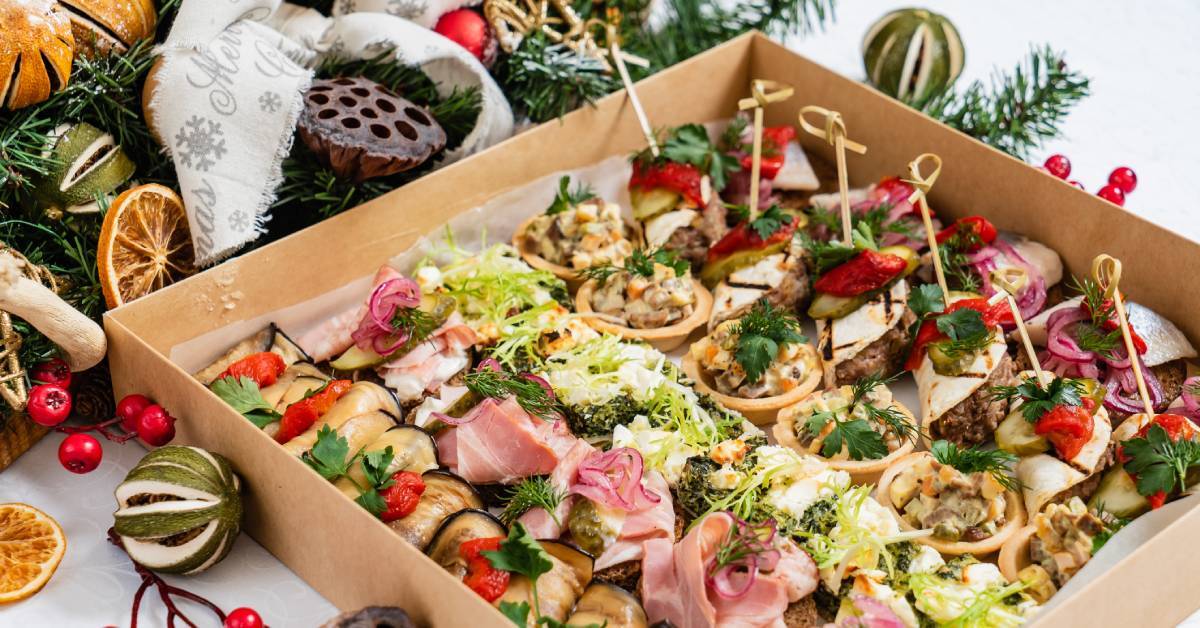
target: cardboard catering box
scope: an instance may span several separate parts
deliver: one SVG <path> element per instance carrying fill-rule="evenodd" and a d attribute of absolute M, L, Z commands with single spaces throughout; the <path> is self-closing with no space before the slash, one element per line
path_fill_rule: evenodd
<path fill-rule="evenodd" d="M 173 347 L 207 333 L 241 323 L 248 331 L 267 315 L 337 289 L 368 274 L 452 217 L 499 193 L 556 171 L 576 168 L 639 149 L 644 142 L 632 109 L 620 93 L 539 127 L 355 209 L 113 311 L 105 317 L 115 393 L 146 392 L 182 418 L 176 443 L 202 446 L 226 455 L 246 480 L 247 532 L 342 610 L 372 604 L 393 604 L 407 608 L 418 621 L 436 626 L 505 626 L 503 617 L 223 403 L 168 358 Z M 870 147 L 867 156 L 852 158 L 852 185 L 863 185 L 899 171 L 920 152 L 937 152 L 946 163 L 931 196 L 932 206 L 946 218 L 978 212 L 1002 227 L 1040 240 L 1061 253 L 1070 273 L 1086 273 L 1092 256 L 1103 251 L 1125 260 L 1123 287 L 1131 298 L 1154 307 L 1194 338 L 1200 338 L 1200 318 L 1190 315 L 1200 304 L 1200 277 L 1189 268 L 1200 256 L 1200 246 L 1068 185 L 946 127 L 854 81 L 828 71 L 757 34 L 746 35 L 642 82 L 638 93 L 656 126 L 728 118 L 755 77 L 782 81 L 796 87 L 795 98 L 767 109 L 767 124 L 794 123 L 800 106 L 814 103 L 842 112 L 854 138 Z M 1171 625 L 1192 611 L 1200 577 L 1200 554 L 1189 546 L 1200 527 L 1200 512 L 1186 502 L 1150 537 L 1069 595 L 1062 595 L 1034 621 L 1038 625 Z M 809 137 L 802 138 L 809 153 L 832 161 L 831 148 Z"/>

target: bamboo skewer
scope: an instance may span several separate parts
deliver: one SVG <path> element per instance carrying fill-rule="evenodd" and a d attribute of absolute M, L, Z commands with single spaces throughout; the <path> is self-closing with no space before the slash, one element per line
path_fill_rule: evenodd
<path fill-rule="evenodd" d="M 607 39 L 609 46 L 609 53 L 618 71 L 628 97 L 653 157 L 657 158 L 660 154 L 660 149 L 654 132 L 638 96 L 636 89 L 627 69 L 626 62 L 632 63 L 641 67 L 649 67 L 648 60 L 623 52 L 620 47 L 615 27 L 610 24 L 607 28 Z"/>
<path fill-rule="evenodd" d="M 837 166 L 843 239 L 845 245 L 852 246 L 852 223 L 849 199 L 848 178 L 845 153 L 847 149 L 859 155 L 866 154 L 867 148 L 863 145 L 846 138 L 847 131 L 841 113 L 810 104 L 799 111 L 799 124 L 804 131 L 825 141 L 834 146 Z M 805 120 L 806 113 L 815 113 L 824 116 L 824 129 L 820 128 Z"/>
<path fill-rule="evenodd" d="M 1046 385 L 1044 373 L 1024 320 L 1014 296 L 1021 290 L 1028 281 L 1028 275 L 1025 270 L 1017 268 L 1009 268 L 994 271 L 990 277 L 992 284 L 998 291 L 988 302 L 993 304 L 1001 299 L 1006 300 L 1012 313 L 1023 345 L 1040 386 Z"/>
<path fill-rule="evenodd" d="M 941 158 L 931 152 L 920 155 L 909 164 L 909 170 L 910 178 L 904 180 L 914 187 L 914 192 L 910 195 L 908 202 L 917 204 L 920 211 L 926 232 L 928 243 L 937 281 L 942 293 L 944 305 L 948 307 L 950 303 L 950 295 L 942 264 L 935 232 L 932 225 L 931 212 L 927 198 L 928 192 L 939 176 L 942 165 Z M 921 166 L 925 160 L 931 160 L 935 167 L 928 177 L 921 175 Z"/>
<path fill-rule="evenodd" d="M 762 144 L 763 110 L 769 104 L 783 101 L 791 97 L 794 91 L 792 87 L 779 82 L 760 79 L 756 79 L 751 82 L 751 97 L 742 99 L 738 102 L 738 108 L 742 111 L 754 109 L 750 196 L 749 201 L 749 219 L 753 220 L 757 215 L 758 211 Z"/>
<path fill-rule="evenodd" d="M 1119 290 L 1119 284 L 1122 272 L 1121 262 L 1110 255 L 1100 254 L 1092 262 L 1092 275 L 1098 286 L 1104 291 L 1105 297 L 1113 302 L 1122 334 L 1144 410 L 1149 418 L 1155 415 L 1154 408 L 1147 390 L 1144 376 L 1141 367 L 1141 360 L 1133 340 L 1122 296 Z"/>

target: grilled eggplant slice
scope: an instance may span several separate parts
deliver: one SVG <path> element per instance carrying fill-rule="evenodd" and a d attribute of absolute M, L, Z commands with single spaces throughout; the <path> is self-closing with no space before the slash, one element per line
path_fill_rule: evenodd
<path fill-rule="evenodd" d="M 274 384 L 261 389 L 262 398 L 273 406 L 277 412 L 282 412 L 291 404 L 302 399 L 309 393 L 318 389 L 331 379 L 313 364 L 306 361 L 300 361 L 288 367 L 279 377 Z"/>
<path fill-rule="evenodd" d="M 271 341 L 270 350 L 278 354 L 284 358 L 285 363 L 290 364 L 303 361 L 312 362 L 311 357 L 295 342 L 285 333 L 272 323 L 273 334 Z"/>
<path fill-rule="evenodd" d="M 475 509 L 468 509 L 457 512 L 444 520 L 435 533 L 426 550 L 429 557 L 457 578 L 462 579 L 467 574 L 467 564 L 460 554 L 459 549 L 463 543 L 474 539 L 494 537 L 506 537 L 508 533 L 507 529 L 501 521 L 486 511 Z"/>
<path fill-rule="evenodd" d="M 393 457 L 386 472 L 389 476 L 400 471 L 409 471 L 421 474 L 436 468 L 438 464 L 436 444 L 432 436 L 420 428 L 409 425 L 400 425 L 391 427 L 364 448 L 368 452 L 383 451 L 388 447 L 392 447 Z M 336 483 L 337 487 L 352 500 L 359 496 L 358 486 L 366 486 L 367 480 L 360 464 L 352 465 L 348 473 L 348 477 L 339 478 Z"/>
<path fill-rule="evenodd" d="M 591 581 L 595 561 L 591 555 L 572 545 L 558 541 L 540 541 L 543 548 L 549 554 L 553 565 L 551 570 L 538 579 L 540 614 L 564 622 Z M 524 602 L 533 605 L 530 579 L 515 574 L 510 580 L 509 587 L 494 603 L 497 607 L 504 601 L 518 604 Z"/>
<path fill-rule="evenodd" d="M 315 444 L 319 431 L 326 426 L 339 431 L 346 423 L 357 417 L 370 414 L 382 415 L 372 420 L 372 424 L 383 425 L 386 418 L 394 424 L 401 411 L 393 394 L 383 386 L 370 382 L 361 381 L 353 384 L 347 392 L 305 432 L 285 443 L 283 447 L 295 456 L 299 456 Z M 383 433 L 387 426 L 377 431 L 371 440 Z M 365 445 L 369 440 L 359 445 Z"/>
<path fill-rule="evenodd" d="M 387 524 L 403 538 L 415 546 L 423 550 L 428 546 L 436 531 L 443 521 L 453 514 L 466 509 L 483 509 L 483 501 L 470 483 L 458 476 L 445 471 L 435 470 L 426 472 L 422 476 L 426 488 L 415 510 L 408 516 Z"/>
<path fill-rule="evenodd" d="M 195 374 L 196 379 L 208 386 L 233 363 L 252 354 L 269 351 L 275 352 L 283 358 L 285 364 L 289 366 L 300 361 L 312 362 L 305 352 L 281 331 L 273 322 L 264 328 L 233 346 L 223 355 L 207 367 Z"/>
<path fill-rule="evenodd" d="M 349 611 L 341 614 L 329 620 L 320 628 L 417 628 L 405 611 L 397 607 L 369 606 L 356 611 Z"/>
<path fill-rule="evenodd" d="M 636 597 L 626 590 L 612 584 L 601 582 L 594 582 L 588 586 L 580 598 L 566 623 L 572 626 L 602 625 L 611 628 L 647 628 L 648 620 L 644 610 Z"/>

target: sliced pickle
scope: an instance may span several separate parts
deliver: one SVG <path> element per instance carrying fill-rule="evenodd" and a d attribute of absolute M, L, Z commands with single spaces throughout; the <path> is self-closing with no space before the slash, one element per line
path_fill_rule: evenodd
<path fill-rule="evenodd" d="M 1098 380 L 1089 378 L 1084 378 L 1080 380 L 1083 384 L 1084 389 L 1081 394 L 1082 397 L 1089 398 L 1095 402 L 1095 409 L 1101 408 L 1107 393 L 1106 389 Z"/>
<path fill-rule="evenodd" d="M 836 319 L 841 318 L 855 311 L 867 301 L 865 294 L 851 297 L 841 297 L 817 292 L 807 312 L 809 317 L 816 319 Z"/>
<path fill-rule="evenodd" d="M 784 251 L 790 243 L 790 239 L 755 249 L 737 251 L 719 259 L 710 261 L 706 261 L 700 272 L 699 277 L 703 284 L 710 289 L 738 269 L 753 265 L 764 258 Z"/>
<path fill-rule="evenodd" d="M 1034 432 L 1034 425 L 1026 420 L 1023 413 L 1018 409 L 1009 413 L 1005 419 L 1000 423 L 995 431 L 995 438 L 998 448 L 1023 457 L 1045 452 L 1051 447 L 1048 441 Z"/>
<path fill-rule="evenodd" d="M 655 188 L 647 190 L 643 188 L 633 188 L 629 191 L 633 217 L 640 221 L 645 221 L 657 215 L 671 210 L 677 206 L 681 199 L 679 194 L 667 188 Z"/>
<path fill-rule="evenodd" d="M 884 247 L 879 250 L 880 253 L 893 255 L 902 258 L 907 262 L 907 266 L 901 277 L 908 276 L 918 268 L 920 264 L 920 257 L 918 253 L 912 249 L 908 247 L 900 245 L 894 245 L 892 246 Z"/>
<path fill-rule="evenodd" d="M 946 343 L 937 342 L 927 345 L 927 353 L 933 365 L 934 371 L 940 375 L 951 377 L 961 376 L 974 361 L 976 356 L 972 353 L 965 353 L 955 356 L 946 351 Z"/>
<path fill-rule="evenodd" d="M 1088 501 L 1089 509 L 1097 510 L 1101 509 L 1118 517 L 1127 518 L 1135 517 L 1149 510 L 1150 505 L 1146 498 L 1138 493 L 1135 480 L 1125 471 L 1123 465 L 1118 465 L 1106 472 L 1097 490 Z"/>

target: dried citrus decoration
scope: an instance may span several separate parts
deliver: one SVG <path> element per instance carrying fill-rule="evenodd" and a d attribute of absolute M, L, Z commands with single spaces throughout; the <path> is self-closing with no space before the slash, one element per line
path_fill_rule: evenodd
<path fill-rule="evenodd" d="M 77 49 L 89 55 L 95 52 L 105 53 L 109 51 L 124 52 L 137 41 L 153 36 L 157 18 L 153 0 L 60 0 L 60 3 L 69 15 Z"/>
<path fill-rule="evenodd" d="M 64 555 L 67 541 L 62 529 L 54 519 L 36 508 L 20 503 L 0 504 L 0 567 L 0 603 L 10 603 L 30 597 L 44 587 L 56 570 Z"/>
<path fill-rule="evenodd" d="M 49 0 L 0 0 L 0 55 L 0 106 L 14 110 L 42 102 L 67 85 L 70 76 L 75 45 L 70 22 L 66 13 L 56 3 Z"/>
<path fill-rule="evenodd" d="M 97 262 L 100 282 L 108 308 L 114 308 L 190 276 L 196 272 L 194 251 L 182 200 L 173 190 L 157 184 L 146 184 L 127 190 L 116 198 L 106 214 L 100 237 Z"/>

